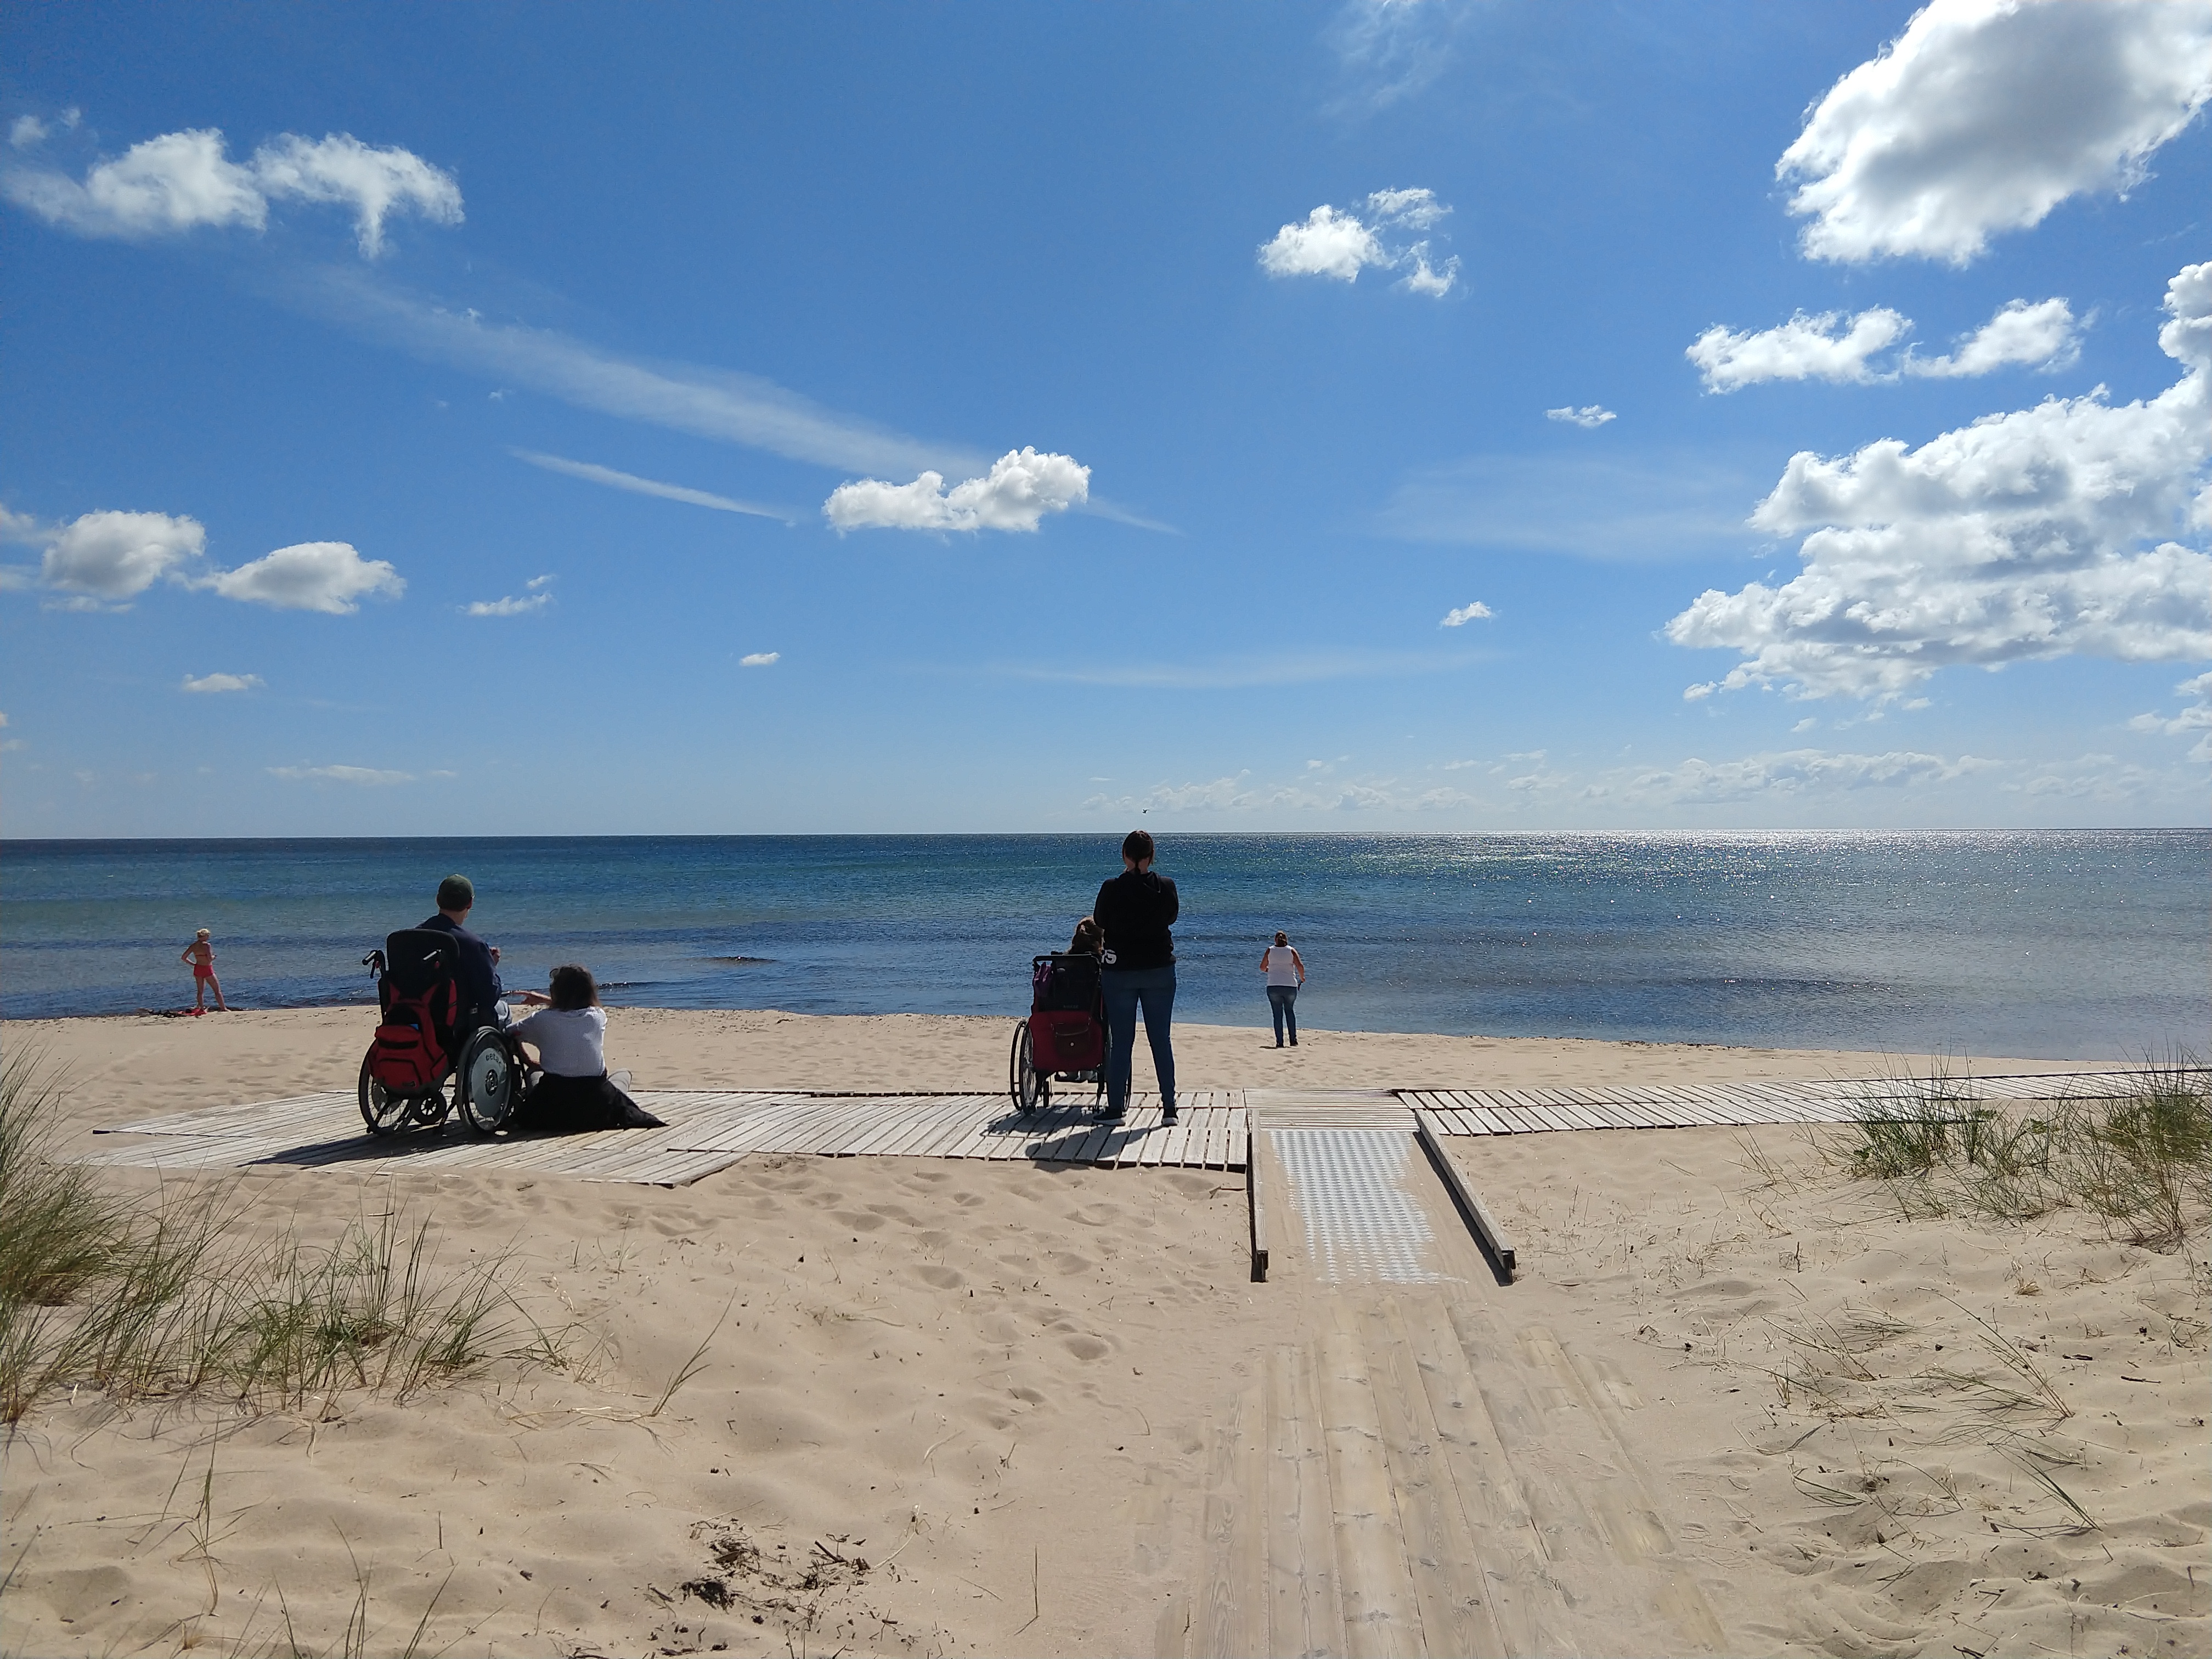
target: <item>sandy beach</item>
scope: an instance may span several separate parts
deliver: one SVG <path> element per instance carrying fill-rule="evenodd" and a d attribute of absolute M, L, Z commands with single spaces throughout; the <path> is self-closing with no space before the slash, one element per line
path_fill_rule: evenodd
<path fill-rule="evenodd" d="M 513 1176 L 270 1168 L 197 1178 L 104 1172 L 144 1203 L 216 1182 L 243 1208 L 240 1238 L 324 1240 L 386 1210 L 427 1220 L 447 1267 L 509 1253 L 518 1303 L 563 1346 L 561 1366 L 518 1360 L 399 1399 L 356 1387 L 279 1409 L 195 1397 L 119 1404 L 88 1391 L 41 1401 L 7 1440 L 0 1650 L 32 1654 L 370 1651 L 509 1654 L 1204 1652 L 1219 1460 L 1284 1364 L 1331 1352 L 1329 1333 L 1419 1328 L 1425 1293 L 1327 1284 L 1300 1267 L 1290 1215 L 1276 1215 L 1278 1273 L 1249 1281 L 1243 1176 L 1216 1171 L 757 1155 L 678 1190 Z M 1881 1182 L 1849 1181 L 1802 1127 L 1589 1132 L 1452 1141 L 1449 1154 L 1517 1242 L 1521 1273 L 1505 1286 L 1470 1267 L 1462 1287 L 1540 1410 L 1602 1419 L 1605 1460 L 1559 1475 L 1639 1494 L 1596 1529 L 1632 1584 L 1656 1585 L 1574 1628 L 1584 1651 L 1876 1654 L 2212 1651 L 2212 1483 L 2203 1455 L 2212 1322 L 2200 1237 L 2172 1254 L 2124 1243 L 2077 1210 L 2006 1224 L 1962 1212 L 1904 1216 Z M 1318 1032 L 1284 1052 L 1260 1030 L 1185 1026 L 1176 1035 L 1184 1087 L 1413 1088 L 1878 1077 L 1914 1062 L 1873 1054 Z M 159 1112 L 349 1087 L 371 1018 L 362 1008 L 9 1024 L 4 1041 L 67 1076 L 70 1137 Z M 985 1091 L 1002 1085 L 1009 1021 L 616 1010 L 608 1054 L 647 1087 Z M 1508 1586 L 1458 1610 L 1490 1632 L 1516 1628 Z M 1991 1057 L 1978 1070 L 2067 1068 Z"/>

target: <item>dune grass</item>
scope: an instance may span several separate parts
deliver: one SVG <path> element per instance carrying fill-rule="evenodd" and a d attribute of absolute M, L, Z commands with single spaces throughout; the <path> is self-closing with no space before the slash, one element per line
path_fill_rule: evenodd
<path fill-rule="evenodd" d="M 2123 1094 L 2002 1109 L 1983 1103 L 1970 1077 L 1954 1077 L 1941 1067 L 1874 1099 L 1826 1148 L 1854 1176 L 1885 1182 L 1905 1214 L 1937 1214 L 1959 1207 L 2000 1219 L 2025 1219 L 2068 1207 L 2092 1212 L 2124 1241 L 2171 1254 L 2203 1230 L 2212 1210 L 2212 1079 L 2186 1056 L 2142 1066 Z"/>
<path fill-rule="evenodd" d="M 62 1092 L 30 1058 L 0 1066 L 0 1421 L 11 1425 L 55 1389 L 91 1388 L 120 1401 L 210 1395 L 258 1407 L 292 1407 L 352 1388 L 398 1395 L 477 1372 L 499 1360 L 562 1364 L 566 1334 L 541 1328 L 512 1293 L 513 1253 L 442 1272 L 431 1223 L 392 1208 L 352 1218 L 329 1244 L 306 1243 L 289 1228 L 256 1243 L 244 1237 L 244 1209 L 224 1187 L 193 1183 L 142 1210 L 102 1189 L 94 1171 L 51 1157 Z"/>

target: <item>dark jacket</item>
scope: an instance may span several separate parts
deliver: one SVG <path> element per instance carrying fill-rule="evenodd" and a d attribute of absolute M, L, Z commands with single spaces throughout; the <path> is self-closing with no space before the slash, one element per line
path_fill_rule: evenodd
<path fill-rule="evenodd" d="M 494 1009 L 504 991 L 486 941 L 440 912 L 418 926 L 422 928 L 449 933 L 456 940 L 460 995 L 465 1022 L 486 1023 L 495 1019 Z"/>
<path fill-rule="evenodd" d="M 1179 917 L 1179 902 L 1175 882 L 1156 873 L 1127 872 L 1102 884 L 1091 913 L 1105 934 L 1104 966 L 1109 971 L 1171 967 L 1175 960 L 1170 927 Z"/>

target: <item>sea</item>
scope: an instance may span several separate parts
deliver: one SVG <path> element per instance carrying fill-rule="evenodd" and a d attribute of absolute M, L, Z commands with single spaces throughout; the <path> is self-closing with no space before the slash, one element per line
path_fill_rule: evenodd
<path fill-rule="evenodd" d="M 2212 1053 L 2212 830 L 1694 835 L 1163 835 L 1158 868 L 1179 884 L 1177 1018 L 1265 1027 L 1261 954 L 1278 928 L 1291 935 L 1310 970 L 1297 1011 L 1309 1029 L 1558 1036 L 1885 1051 L 1907 1059 L 1970 1053 L 2114 1060 Z M 1026 1012 L 1031 956 L 1063 946 L 1103 879 L 1119 870 L 1118 836 L 1037 835 L 554 838 L 27 841 L 0 842 L 0 1014 L 9 1019 L 173 1010 L 191 1004 L 190 969 L 177 959 L 198 927 L 210 928 L 226 995 L 245 1009 L 361 1003 L 373 995 L 362 959 L 386 933 L 428 917 L 440 878 L 465 872 L 478 894 L 471 927 L 500 947 L 508 988 L 541 987 L 555 963 L 585 963 L 610 1006 L 1000 1015 Z"/>

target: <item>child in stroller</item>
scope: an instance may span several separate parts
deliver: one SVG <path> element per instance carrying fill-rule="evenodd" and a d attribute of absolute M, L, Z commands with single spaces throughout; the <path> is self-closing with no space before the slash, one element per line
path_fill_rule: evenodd
<path fill-rule="evenodd" d="M 1103 1100 L 1106 1032 L 1100 978 L 1102 932 L 1091 917 L 1079 921 L 1067 951 L 1035 957 L 1032 963 L 1032 1006 L 1030 1015 L 1016 1026 L 1009 1061 L 1009 1091 L 1018 1112 L 1026 1114 L 1049 1107 L 1052 1080 L 1094 1085 L 1094 1110 Z"/>

